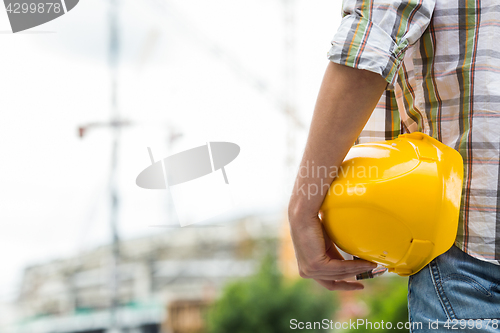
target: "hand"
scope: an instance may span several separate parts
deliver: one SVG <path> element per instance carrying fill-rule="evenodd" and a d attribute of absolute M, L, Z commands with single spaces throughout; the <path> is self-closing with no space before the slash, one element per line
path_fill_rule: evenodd
<path fill-rule="evenodd" d="M 289 218 L 292 238 L 299 269 L 300 276 L 304 278 L 312 278 L 321 285 L 329 290 L 359 290 L 365 287 L 359 282 L 344 281 L 353 277 L 358 274 L 363 273 L 376 267 L 377 264 L 362 260 L 345 260 L 334 245 L 324 230 L 321 222 L 317 214 L 297 216 L 293 216 L 289 212 Z"/>
<path fill-rule="evenodd" d="M 299 170 L 324 167 L 327 171 L 333 167 L 339 167 L 369 118 L 387 85 L 385 79 L 378 74 L 329 62 L 318 96 L 306 145 Z M 324 184 L 331 184 L 335 175 L 318 172 L 304 175 L 299 171 L 292 192 L 289 207 L 289 222 L 300 274 L 303 278 L 311 278 L 330 290 L 349 290 L 362 289 L 363 285 L 358 282 L 349 282 L 345 280 L 376 267 L 375 264 L 359 260 L 344 260 L 324 231 L 318 213 L 325 196 Z"/>

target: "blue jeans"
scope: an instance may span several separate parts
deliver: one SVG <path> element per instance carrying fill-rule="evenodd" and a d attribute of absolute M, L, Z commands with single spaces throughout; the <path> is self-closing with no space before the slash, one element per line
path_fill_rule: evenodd
<path fill-rule="evenodd" d="M 410 320 L 412 327 L 409 332 L 493 332 L 500 333 L 500 266 L 476 259 L 465 253 L 454 245 L 450 250 L 435 259 L 422 270 L 409 278 L 408 300 Z"/>

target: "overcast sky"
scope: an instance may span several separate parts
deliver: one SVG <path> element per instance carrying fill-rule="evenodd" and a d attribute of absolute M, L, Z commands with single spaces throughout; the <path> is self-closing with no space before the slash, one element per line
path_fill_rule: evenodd
<path fill-rule="evenodd" d="M 135 185 L 135 177 L 151 163 L 146 147 L 151 147 L 156 160 L 212 141 L 236 142 L 241 148 L 240 156 L 225 168 L 234 203 L 233 214 L 271 209 L 284 209 L 294 172 L 285 165 L 287 119 L 273 101 L 283 94 L 285 59 L 283 2 L 266 0 L 124 0 L 121 5 L 120 18 L 119 109 L 124 118 L 135 124 L 123 131 L 120 151 L 119 180 L 121 202 L 120 233 L 125 239 L 162 231 L 150 226 L 166 223 L 166 191 L 143 190 Z M 72 11 L 53 21 L 23 33 L 11 34 L 6 12 L 0 10 L 0 92 L 0 251 L 1 255 L 0 300 L 13 297 L 24 266 L 76 254 L 109 241 L 107 182 L 109 174 L 111 138 L 108 128 L 95 128 L 81 141 L 77 136 L 77 127 L 82 124 L 108 121 L 110 114 L 110 74 L 107 66 L 108 12 L 107 2 L 100 0 L 82 0 Z M 327 64 L 326 53 L 340 20 L 340 1 L 296 0 L 296 35 L 294 39 L 296 66 L 296 101 L 300 119 L 308 126 L 323 72 Z M 306 130 L 297 130 L 296 164 L 305 143 Z M 167 148 L 167 138 L 171 132 L 182 133 L 182 137 Z M 266 87 L 260 90 L 255 87 L 256 80 Z"/>

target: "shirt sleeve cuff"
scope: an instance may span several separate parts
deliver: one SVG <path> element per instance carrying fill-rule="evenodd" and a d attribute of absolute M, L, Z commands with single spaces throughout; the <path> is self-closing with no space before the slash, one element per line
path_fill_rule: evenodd
<path fill-rule="evenodd" d="M 371 71 L 379 74 L 389 83 L 386 89 L 393 90 L 398 71 L 402 62 L 404 56 L 404 52 L 409 45 L 408 41 L 404 38 L 397 44 L 388 33 L 372 22 L 361 16 L 351 14 L 344 17 L 339 28 L 332 41 L 332 46 L 328 53 L 328 59 L 333 62 L 355 68 Z"/>

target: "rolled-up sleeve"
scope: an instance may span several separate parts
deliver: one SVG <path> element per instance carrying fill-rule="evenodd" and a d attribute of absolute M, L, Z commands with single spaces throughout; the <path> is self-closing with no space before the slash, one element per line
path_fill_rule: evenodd
<path fill-rule="evenodd" d="M 406 50 L 420 38 L 430 23 L 436 0 L 344 0 L 343 9 L 343 18 L 340 26 L 332 41 L 332 46 L 328 54 L 328 59 L 336 63 L 347 66 L 371 71 L 382 75 L 388 83 L 388 89 L 392 89 L 400 66 Z"/>

